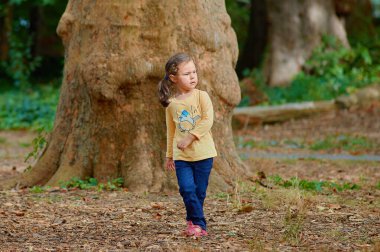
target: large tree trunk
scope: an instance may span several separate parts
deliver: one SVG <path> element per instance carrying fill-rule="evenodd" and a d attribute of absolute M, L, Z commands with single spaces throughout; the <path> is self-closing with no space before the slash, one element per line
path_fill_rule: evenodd
<path fill-rule="evenodd" d="M 269 33 L 269 54 L 265 66 L 265 72 L 267 83 L 272 86 L 287 85 L 291 80 L 300 70 L 312 52 L 314 48 L 320 44 L 322 35 L 326 34 L 337 37 L 341 41 L 344 46 L 349 46 L 343 22 L 339 19 L 335 13 L 334 5 L 332 0 L 290 0 L 286 1 L 268 0 L 268 12 L 270 22 Z"/>
<path fill-rule="evenodd" d="M 75 176 L 82 177 L 94 177 L 102 181 L 122 176 L 127 187 L 132 191 L 161 191 L 173 187 L 173 175 L 166 172 L 164 168 L 166 131 L 165 126 L 164 111 L 157 99 L 157 84 L 164 74 L 164 64 L 172 54 L 182 51 L 188 52 L 195 56 L 201 73 L 199 88 L 207 91 L 212 98 L 215 114 L 213 132 L 219 156 L 216 158 L 211 183 L 214 187 L 225 188 L 237 177 L 244 176 L 245 169 L 236 152 L 232 137 L 231 120 L 233 108 L 240 102 L 240 91 L 236 74 L 234 70 L 238 54 L 236 37 L 231 27 L 230 21 L 223 0 L 203 1 L 158 1 L 154 0 L 136 1 L 115 0 L 103 1 L 81 0 L 70 0 L 56 30 L 65 44 L 65 60 L 64 75 L 54 128 L 45 150 L 36 165 L 28 172 L 16 179 L 6 182 L 4 187 L 9 187 L 19 183 L 22 187 L 37 184 L 56 185 Z"/>

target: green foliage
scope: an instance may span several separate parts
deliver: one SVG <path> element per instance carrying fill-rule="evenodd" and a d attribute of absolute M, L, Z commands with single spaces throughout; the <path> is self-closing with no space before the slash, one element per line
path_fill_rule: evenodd
<path fill-rule="evenodd" d="M 30 87 L 30 82 L 29 82 L 31 74 L 40 64 L 41 60 L 41 57 L 32 57 L 31 50 L 32 41 L 32 37 L 29 37 L 24 40 L 17 36 L 11 34 L 9 42 L 10 42 L 9 57 L 7 61 L 2 61 L 0 65 L 1 70 L 5 72 L 12 80 L 15 86 L 24 89 Z"/>
<path fill-rule="evenodd" d="M 5 17 L 10 19 L 10 25 L 5 32 L 6 42 L 9 48 L 6 60 L 0 61 L 0 81 L 12 83 L 15 87 L 23 89 L 31 86 L 31 81 L 36 72 L 41 71 L 36 75 L 44 75 L 51 76 L 51 72 L 55 73 L 54 78 L 61 74 L 61 64 L 58 60 L 55 64 L 49 64 L 45 65 L 43 70 L 41 66 L 43 61 L 52 63 L 52 60 L 61 56 L 49 56 L 45 53 L 43 59 L 42 55 L 44 50 L 38 49 L 42 47 L 39 41 L 41 41 L 46 38 L 55 36 L 55 32 L 59 19 L 65 8 L 67 1 L 47 0 L 36 0 L 32 1 L 22 0 L 10 0 L 0 2 L 0 19 Z M 49 51 L 61 51 L 62 45 L 49 45 Z M 48 67 L 50 72 L 45 72 Z M 51 69 L 55 67 L 60 69 Z"/>
<path fill-rule="evenodd" d="M 313 181 L 315 180 L 310 181 L 297 178 L 298 177 L 293 177 L 288 180 L 286 180 L 282 178 L 278 175 L 273 175 L 268 177 L 269 180 L 275 184 L 281 186 L 285 188 L 295 188 L 310 191 L 321 192 L 325 189 L 328 189 L 334 191 L 338 191 L 340 192 L 346 190 L 353 190 L 360 189 L 359 185 L 347 182 L 345 182 L 341 184 L 333 182 L 323 181 Z"/>
<path fill-rule="evenodd" d="M 40 187 L 42 186 L 34 186 L 30 188 L 29 191 L 29 192 L 34 193 L 42 193 L 46 191 L 46 190 L 50 188 L 49 186 L 45 187 L 45 186 Z"/>
<path fill-rule="evenodd" d="M 314 143 L 310 146 L 310 149 L 315 150 L 331 150 L 335 149 L 347 151 L 364 151 L 372 149 L 375 145 L 374 143 L 365 137 L 359 136 L 352 136 L 345 134 L 338 134 L 340 135 L 335 135 L 327 136 L 325 139 L 319 140 Z"/>
<path fill-rule="evenodd" d="M 40 128 L 38 131 L 38 136 L 32 140 L 33 149 L 26 157 L 24 162 L 27 162 L 32 156 L 35 160 L 36 159 L 44 148 L 46 144 L 46 134 L 47 134 L 44 130 L 44 128 Z"/>
<path fill-rule="evenodd" d="M 304 66 L 303 70 L 296 76 L 289 86 L 285 87 L 267 87 L 261 71 L 256 70 L 252 72 L 250 76 L 261 90 L 268 96 L 268 104 L 280 104 L 292 102 L 296 102 L 326 100 L 331 100 L 342 94 L 349 94 L 357 89 L 379 81 L 380 62 L 378 58 L 380 51 L 380 40 L 376 40 L 374 47 L 368 47 L 358 44 L 350 49 L 344 47 L 333 37 L 324 36 L 321 46 L 316 48 Z"/>
<path fill-rule="evenodd" d="M 104 191 L 102 190 L 111 191 L 120 190 L 123 184 L 123 178 L 118 178 L 111 180 L 110 180 L 105 184 L 97 182 L 99 181 L 95 178 L 87 178 L 83 180 L 77 177 L 75 177 L 70 180 L 66 182 L 61 182 L 60 185 L 63 188 L 67 189 L 71 188 L 75 188 L 83 190 L 89 190 L 89 189 L 93 190 L 97 189 L 99 191 Z"/>
<path fill-rule="evenodd" d="M 52 85 L 48 86 L 44 86 L 36 87 L 32 90 L 23 91 L 15 89 L 8 90 L 0 94 L 0 129 L 19 129 L 28 128 L 37 129 L 43 127 L 48 131 L 52 129 L 55 117 L 55 113 L 59 96 L 59 89 Z"/>

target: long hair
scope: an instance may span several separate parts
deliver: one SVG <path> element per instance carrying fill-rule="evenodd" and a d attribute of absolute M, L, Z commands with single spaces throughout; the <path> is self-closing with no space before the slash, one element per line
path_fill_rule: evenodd
<path fill-rule="evenodd" d="M 169 99 L 172 95 L 172 84 L 173 84 L 170 78 L 168 77 L 171 75 L 176 75 L 178 71 L 178 67 L 181 63 L 185 62 L 194 61 L 192 57 L 185 53 L 179 53 L 174 55 L 167 61 L 167 62 L 165 66 L 165 75 L 163 79 L 158 83 L 158 92 L 160 103 L 165 107 L 166 107 L 170 104 Z"/>

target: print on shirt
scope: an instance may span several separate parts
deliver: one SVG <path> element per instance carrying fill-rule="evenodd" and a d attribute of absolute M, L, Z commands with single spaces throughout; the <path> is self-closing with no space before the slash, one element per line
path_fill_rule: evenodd
<path fill-rule="evenodd" d="M 195 108 L 194 111 L 192 105 L 190 110 L 191 112 L 191 113 L 189 112 L 185 109 L 182 111 L 180 116 L 179 117 L 179 122 L 178 126 L 180 131 L 183 132 L 187 132 L 193 129 L 194 129 L 197 120 L 201 118 L 200 117 L 199 115 L 193 116 L 196 111 L 197 113 L 197 110 Z"/>

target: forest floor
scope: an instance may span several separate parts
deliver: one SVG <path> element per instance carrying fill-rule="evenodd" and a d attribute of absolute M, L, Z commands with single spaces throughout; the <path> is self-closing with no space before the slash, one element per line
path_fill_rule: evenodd
<path fill-rule="evenodd" d="M 339 111 L 280 124 L 251 126 L 234 130 L 235 141 L 244 161 L 254 172 L 256 182 L 237 181 L 233 191 L 209 193 L 205 203 L 205 211 L 208 222 L 209 236 L 198 239 L 183 236 L 185 210 L 178 192 L 155 194 L 135 194 L 127 191 L 67 190 L 59 188 L 37 189 L 25 189 L 0 192 L 0 251 L 273 251 L 380 251 L 380 162 L 347 160 L 252 158 L 243 154 L 249 152 L 282 153 L 315 153 L 344 154 L 356 156 L 365 154 L 380 155 L 380 106 L 376 104 L 368 108 L 346 111 Z M 24 161 L 25 155 L 33 149 L 31 143 L 36 134 L 23 131 L 1 131 L 0 136 L 0 178 L 10 177 L 24 170 L 27 165 Z"/>

